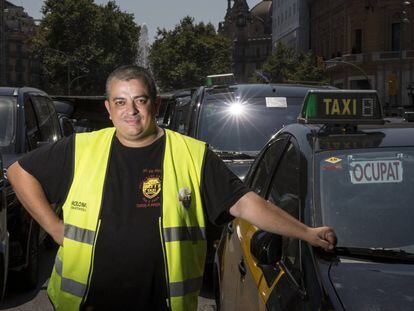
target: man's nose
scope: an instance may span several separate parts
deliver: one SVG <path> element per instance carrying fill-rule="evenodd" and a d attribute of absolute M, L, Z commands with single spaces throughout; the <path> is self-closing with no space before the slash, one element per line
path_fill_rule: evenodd
<path fill-rule="evenodd" d="M 135 104 L 134 101 L 128 101 L 126 105 L 126 107 L 127 113 L 133 115 L 138 113 L 139 112 L 138 109 Z"/>

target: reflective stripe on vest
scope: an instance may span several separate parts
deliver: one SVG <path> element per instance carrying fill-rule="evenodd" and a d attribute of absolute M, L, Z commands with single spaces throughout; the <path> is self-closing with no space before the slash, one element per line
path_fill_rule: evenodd
<path fill-rule="evenodd" d="M 185 296 L 186 294 L 198 291 L 201 287 L 203 278 L 201 277 L 197 277 L 199 278 L 188 279 L 182 282 L 170 283 L 170 296 L 173 297 Z"/>
<path fill-rule="evenodd" d="M 165 242 L 184 241 L 197 241 L 206 240 L 206 235 L 205 228 L 195 227 L 177 227 L 173 228 L 163 228 Z"/>
<path fill-rule="evenodd" d="M 86 287 L 86 285 L 70 279 L 62 277 L 62 262 L 58 259 L 60 258 L 56 257 L 55 262 L 55 266 L 56 272 L 61 278 L 61 291 L 63 291 L 78 297 L 82 298 L 85 293 Z"/>
<path fill-rule="evenodd" d="M 93 245 L 94 240 L 95 236 L 95 232 L 91 230 L 85 229 L 80 228 L 76 226 L 68 224 L 65 224 L 64 229 L 64 237 L 65 237 L 72 240 L 88 244 Z"/>
<path fill-rule="evenodd" d="M 204 214 L 201 201 L 200 185 L 202 165 L 205 152 L 205 144 L 193 139 L 165 129 L 166 143 L 162 171 L 162 224 L 161 237 L 165 247 L 165 261 L 167 265 L 171 311 L 196 310 L 198 293 L 201 288 L 206 249 Z M 58 253 L 62 261 L 57 260 L 48 287 L 48 294 L 57 310 L 77 310 L 86 297 L 93 263 L 94 244 L 99 233 L 98 222 L 111 145 L 115 129 L 111 128 L 89 133 L 75 134 L 75 160 L 73 181 L 63 208 L 63 218 L 65 222 L 64 247 L 59 249 Z M 189 195 L 184 203 L 179 201 L 179 195 L 184 188 Z"/>

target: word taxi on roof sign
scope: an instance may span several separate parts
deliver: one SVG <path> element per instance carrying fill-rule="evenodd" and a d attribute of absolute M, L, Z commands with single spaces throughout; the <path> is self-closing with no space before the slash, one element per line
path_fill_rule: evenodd
<path fill-rule="evenodd" d="M 377 92 L 372 90 L 310 90 L 305 98 L 299 120 L 304 123 L 315 123 L 328 124 L 347 123 L 351 124 L 376 123 L 383 123 L 382 109 L 378 97 Z"/>

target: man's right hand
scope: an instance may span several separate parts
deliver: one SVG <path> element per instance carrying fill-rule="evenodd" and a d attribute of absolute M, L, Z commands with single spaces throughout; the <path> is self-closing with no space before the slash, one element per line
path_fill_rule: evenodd
<path fill-rule="evenodd" d="M 63 246 L 64 232 L 64 225 L 62 220 L 58 220 L 60 221 L 56 224 L 54 229 L 52 229 L 51 235 L 55 242 L 61 246 Z"/>

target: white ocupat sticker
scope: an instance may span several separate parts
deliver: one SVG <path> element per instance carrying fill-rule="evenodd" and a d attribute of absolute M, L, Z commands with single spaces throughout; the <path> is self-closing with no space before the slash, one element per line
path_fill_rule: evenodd
<path fill-rule="evenodd" d="M 351 182 L 354 184 L 383 183 L 398 183 L 403 181 L 403 165 L 401 160 L 396 159 L 394 160 L 380 160 L 360 161 L 356 161 L 350 162 L 350 172 Z"/>

